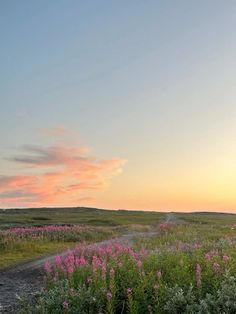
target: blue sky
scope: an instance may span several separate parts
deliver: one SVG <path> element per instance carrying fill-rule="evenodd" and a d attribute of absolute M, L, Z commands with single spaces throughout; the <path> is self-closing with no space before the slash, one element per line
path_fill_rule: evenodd
<path fill-rule="evenodd" d="M 54 138 L 50 139 L 40 135 L 42 129 L 63 126 L 71 132 L 63 141 L 74 142 L 78 140 L 98 157 L 111 159 L 115 157 L 127 160 L 122 174 L 112 180 L 110 188 L 96 196 L 98 205 L 106 207 L 151 208 L 197 209 L 207 208 L 232 209 L 236 204 L 236 199 L 225 193 L 219 200 L 215 198 L 221 186 L 220 181 L 235 187 L 236 182 L 231 176 L 234 171 L 236 119 L 235 92 L 235 53 L 236 1 L 38 1 L 13 1 L 0 4 L 0 37 L 1 41 L 0 60 L 0 134 L 1 148 L 0 175 L 17 175 L 17 170 L 7 158 L 13 154 L 23 145 L 49 145 L 59 140 Z M 184 200 L 191 191 L 200 191 L 187 202 L 176 199 L 175 190 L 181 181 L 185 182 L 178 196 Z M 209 182 L 203 191 L 199 186 L 199 182 Z M 190 173 L 189 177 L 183 178 L 181 173 Z M 216 177 L 212 174 L 218 168 Z M 213 165 L 212 170 L 206 165 Z M 215 186 L 216 180 L 220 186 Z M 203 195 L 206 189 L 208 194 Z"/>

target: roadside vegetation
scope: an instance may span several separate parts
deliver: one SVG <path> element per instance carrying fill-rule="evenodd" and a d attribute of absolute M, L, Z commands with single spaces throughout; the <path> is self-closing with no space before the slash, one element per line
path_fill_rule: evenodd
<path fill-rule="evenodd" d="M 60 252 L 75 246 L 76 243 L 88 243 L 100 241 L 111 238 L 120 234 L 126 230 L 121 227 L 98 227 L 78 225 L 66 225 L 62 226 L 58 225 L 48 225 L 50 226 L 30 227 L 19 227 L 6 229 L 0 231 L 0 269 L 33 259 L 38 257 L 56 252 Z"/>
<path fill-rule="evenodd" d="M 31 314 L 77 313 L 104 314 L 203 314 L 236 314 L 236 215 L 211 213 L 173 214 L 166 214 L 143 212 L 106 211 L 96 209 L 72 208 L 68 212 L 64 209 L 40 210 L 31 209 L 6 211 L 0 215 L 0 268 L 2 268 L 41 256 L 58 252 L 53 262 L 46 262 L 44 266 L 44 284 L 42 289 L 32 297 L 27 297 L 27 301 L 21 300 L 21 305 L 17 308 L 18 313 Z M 128 233 L 133 235 L 132 241 L 119 241 L 113 239 Z M 99 245 L 95 243 L 106 239 L 112 240 Z M 64 249 L 69 249 L 67 254 L 59 255 Z"/>
<path fill-rule="evenodd" d="M 160 213 L 131 212 L 122 210 L 118 211 L 110 211 L 91 208 L 41 208 L 39 209 L 18 209 L 0 210 L 0 269 L 13 266 L 17 264 L 35 259 L 42 256 L 60 252 L 73 247 L 77 243 L 90 243 L 112 238 L 125 233 L 149 230 L 151 224 L 156 224 L 162 220 L 164 215 Z"/>
<path fill-rule="evenodd" d="M 56 256 L 54 263 L 45 263 L 44 267 L 45 275 L 45 284 L 43 290 L 33 299 L 32 304 L 24 307 L 24 313 L 114 313 L 128 313 L 133 314 L 156 313 L 160 314 L 205 313 L 236 313 L 236 226 L 227 220 L 214 223 L 203 223 L 204 217 L 200 223 L 161 223 L 156 228 L 157 234 L 151 238 L 136 238 L 132 246 L 128 243 L 114 242 L 101 247 L 83 245 L 79 245 L 65 257 Z"/>

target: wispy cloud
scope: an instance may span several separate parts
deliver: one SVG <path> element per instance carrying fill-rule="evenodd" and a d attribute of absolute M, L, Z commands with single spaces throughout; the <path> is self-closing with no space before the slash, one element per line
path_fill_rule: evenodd
<path fill-rule="evenodd" d="M 59 136 L 67 134 L 70 132 L 68 129 L 63 126 L 55 126 L 57 127 L 45 128 L 40 129 L 40 133 L 43 135 L 48 136 Z"/>
<path fill-rule="evenodd" d="M 61 145 L 47 146 L 26 145 L 20 148 L 19 154 L 8 158 L 11 162 L 21 165 L 31 172 L 29 175 L 22 175 L 0 176 L 0 199 L 2 206 L 9 207 L 22 206 L 42 206 L 75 205 L 76 202 L 85 200 L 91 201 L 92 197 L 85 195 L 91 191 L 97 191 L 102 190 L 107 187 L 112 177 L 120 173 L 126 161 L 120 158 L 108 159 L 99 159 L 91 154 L 86 147 L 79 146 L 75 147 L 59 144 Z"/>

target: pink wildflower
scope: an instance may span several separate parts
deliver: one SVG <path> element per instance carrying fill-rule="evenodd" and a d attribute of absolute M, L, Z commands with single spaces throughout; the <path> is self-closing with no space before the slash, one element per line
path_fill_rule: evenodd
<path fill-rule="evenodd" d="M 60 268 L 62 267 L 62 261 L 61 256 L 57 255 L 55 258 L 55 262 L 57 267 Z"/>
<path fill-rule="evenodd" d="M 156 274 L 159 279 L 160 279 L 162 275 L 161 272 L 162 271 L 157 271 Z"/>
<path fill-rule="evenodd" d="M 109 302 L 112 298 L 112 293 L 111 292 L 107 292 L 107 299 Z"/>
<path fill-rule="evenodd" d="M 140 268 L 142 267 L 142 262 L 143 261 L 139 260 L 137 262 L 137 267 Z"/>
<path fill-rule="evenodd" d="M 127 291 L 127 295 L 130 296 L 132 295 L 132 288 L 128 288 Z"/>
<path fill-rule="evenodd" d="M 44 265 L 44 270 L 45 270 L 47 274 L 51 273 L 51 267 L 48 261 L 46 261 Z"/>
<path fill-rule="evenodd" d="M 107 270 L 106 268 L 106 264 L 103 264 L 102 267 L 102 273 L 105 274 Z"/>
<path fill-rule="evenodd" d="M 218 256 L 218 251 L 214 250 L 212 250 L 208 252 L 205 254 L 205 259 L 209 261 L 213 258 Z"/>
<path fill-rule="evenodd" d="M 72 265 L 68 265 L 67 270 L 68 274 L 72 274 L 74 271 L 74 266 Z"/>
<path fill-rule="evenodd" d="M 219 273 L 221 269 L 219 264 L 215 262 L 213 264 L 213 268 L 216 273 Z"/>
<path fill-rule="evenodd" d="M 63 305 L 64 310 L 65 309 L 68 309 L 69 308 L 69 304 L 67 300 L 65 300 L 62 305 Z"/>
<path fill-rule="evenodd" d="M 229 257 L 225 255 L 223 256 L 223 260 L 225 263 L 229 261 Z"/>

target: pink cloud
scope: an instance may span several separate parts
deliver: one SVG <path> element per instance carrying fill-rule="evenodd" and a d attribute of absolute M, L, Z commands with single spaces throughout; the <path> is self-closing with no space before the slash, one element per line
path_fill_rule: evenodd
<path fill-rule="evenodd" d="M 0 191 L 4 190 L 7 187 L 12 189 L 16 189 L 19 187 L 26 187 L 30 185 L 35 184 L 37 180 L 38 179 L 32 176 L 23 176 L 17 175 L 15 176 L 0 176 Z"/>
<path fill-rule="evenodd" d="M 26 168 L 31 170 L 32 174 L 23 176 L 18 174 L 11 176 L 0 176 L 0 200 L 3 206 L 7 207 L 20 206 L 56 206 L 61 205 L 66 206 L 71 204 L 75 205 L 75 201 L 92 199 L 88 196 L 84 196 L 83 193 L 102 190 L 108 185 L 112 177 L 120 173 L 126 161 L 118 158 L 106 160 L 98 158 L 89 154 L 88 149 L 84 147 L 74 147 L 63 145 L 59 145 L 44 147 L 32 145 L 23 146 L 19 155 L 7 159 L 12 162 L 23 165 Z"/>

